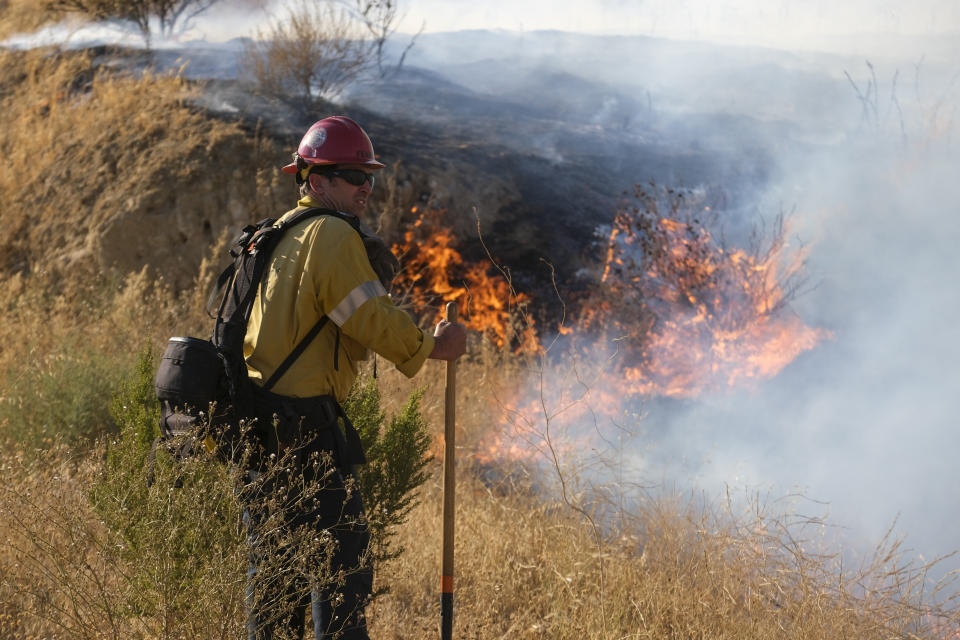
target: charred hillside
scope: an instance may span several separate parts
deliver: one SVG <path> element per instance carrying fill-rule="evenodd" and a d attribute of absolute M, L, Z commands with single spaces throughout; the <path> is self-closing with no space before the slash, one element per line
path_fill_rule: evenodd
<path fill-rule="evenodd" d="M 567 279 L 583 265 L 586 241 L 600 225 L 610 224 L 624 195 L 636 184 L 652 182 L 679 187 L 720 184 L 731 201 L 765 179 L 770 159 L 761 148 L 746 156 L 702 140 L 697 144 L 685 144 L 665 135 L 657 115 L 613 86 L 561 72 L 538 70 L 521 74 L 514 85 L 498 95 L 474 91 L 423 69 L 405 68 L 386 79 L 356 87 L 349 95 L 351 108 L 362 107 L 391 117 L 393 130 L 381 130 L 379 139 L 413 165 L 435 171 L 441 164 L 453 170 L 457 181 L 443 204 L 462 217 L 464 207 L 480 209 L 482 223 L 504 260 L 522 272 L 543 258 L 570 270 L 560 276 Z M 508 186 L 512 199 L 489 202 L 469 201 L 471 193 L 459 186 L 493 179 Z M 750 118 L 731 117 L 728 122 L 743 126 Z"/>
<path fill-rule="evenodd" d="M 389 236 L 408 221 L 411 206 L 442 208 L 466 257 L 475 261 L 487 257 L 477 231 L 497 260 L 510 268 L 523 288 L 544 287 L 542 259 L 559 266 L 558 276 L 563 284 L 573 285 L 577 272 L 595 261 L 590 247 L 597 228 L 611 223 L 623 198 L 635 184 L 652 182 L 677 186 L 720 185 L 728 205 L 764 179 L 770 162 L 764 152 L 736 156 L 708 143 L 680 146 L 664 136 L 654 118 L 646 118 L 644 108 L 608 86 L 563 73 L 533 74 L 517 90 L 502 97 L 478 93 L 424 69 L 406 67 L 384 78 L 353 87 L 341 105 L 326 104 L 315 110 L 256 96 L 242 82 L 231 79 L 204 83 L 196 102 L 217 117 L 235 121 L 270 138 L 278 149 L 293 149 L 302 131 L 321 115 L 340 111 L 364 123 L 375 143 L 380 159 L 390 166 L 399 191 L 376 193 L 372 214 L 379 215 L 381 228 Z M 614 126 L 589 114 L 603 110 L 624 121 Z M 581 97 L 573 102 L 561 100 L 563 95 Z"/>
<path fill-rule="evenodd" d="M 86 261 L 98 268 L 115 268 L 122 272 L 156 266 L 176 288 L 189 285 L 210 243 L 249 221 L 282 212 L 296 199 L 295 186 L 278 172 L 303 132 L 317 117 L 342 112 L 364 123 L 388 169 L 375 194 L 370 216 L 393 241 L 415 207 L 441 208 L 467 260 L 486 260 L 487 250 L 514 274 L 516 284 L 543 300 L 552 298 L 541 261 L 556 265 L 559 282 L 564 288 L 577 288 L 577 274 L 596 263 L 595 233 L 611 223 L 625 194 L 640 182 L 685 187 L 712 185 L 728 207 L 738 207 L 770 171 L 769 156 L 758 141 L 736 145 L 752 127 L 767 126 L 746 115 L 696 116 L 704 135 L 679 138 L 673 133 L 674 121 L 660 109 L 657 89 L 631 88 L 540 64 L 507 69 L 502 60 L 464 62 L 455 69 L 470 81 L 462 85 L 444 74 L 413 66 L 356 85 L 336 104 L 319 102 L 313 107 L 259 95 L 237 75 L 236 56 L 243 42 L 234 41 L 224 46 L 149 54 L 105 46 L 53 56 L 11 52 L 6 56 L 8 94 L 23 97 L 24 119 L 40 130 L 70 127 L 71 153 L 85 159 L 82 172 L 71 168 L 69 184 L 58 184 L 41 166 L 42 186 L 32 177 L 16 188 L 11 203 L 31 213 L 15 217 L 14 226 L 59 238 L 53 244 L 7 240 L 6 270 L 29 271 L 45 260 Z M 152 89 L 135 118 L 121 111 L 134 105 L 101 103 L 120 93 L 99 91 L 114 82 L 137 83 L 154 69 L 178 69 L 180 76 L 159 94 Z M 44 115 L 25 96 L 37 93 L 92 105 L 117 125 L 71 126 L 65 110 Z M 54 74 L 44 87 L 32 76 L 13 73 L 28 59 L 38 67 L 69 58 L 76 69 Z M 71 234 L 49 221 L 62 218 L 53 202 L 80 202 Z"/>

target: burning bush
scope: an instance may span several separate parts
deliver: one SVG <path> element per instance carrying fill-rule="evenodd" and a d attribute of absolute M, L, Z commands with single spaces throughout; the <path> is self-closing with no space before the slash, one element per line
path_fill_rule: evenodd
<path fill-rule="evenodd" d="M 605 464 L 633 434 L 644 400 L 652 396 L 691 397 L 772 378 L 799 355 L 829 335 L 825 330 L 808 327 L 789 308 L 789 302 L 804 290 L 805 251 L 788 248 L 786 220 L 779 215 L 771 228 L 755 227 L 742 244 L 746 248 L 729 248 L 718 230 L 717 217 L 698 192 L 651 188 L 636 188 L 632 201 L 617 212 L 608 233 L 603 233 L 604 256 L 589 279 L 588 293 L 577 301 L 570 324 L 558 327 L 564 339 L 552 342 L 539 352 L 549 353 L 523 382 L 496 392 L 501 411 L 500 429 L 487 433 L 477 447 L 476 458 L 482 462 L 502 461 L 544 463 L 562 473 L 578 474 L 586 467 Z"/>
<path fill-rule="evenodd" d="M 490 431 L 477 443 L 477 460 L 544 460 L 559 467 L 561 457 L 579 458 L 587 450 L 602 456 L 620 436 L 602 432 L 638 411 L 636 405 L 651 396 L 688 397 L 772 378 L 793 360 L 829 335 L 825 330 L 808 327 L 789 308 L 789 302 L 804 290 L 806 251 L 789 248 L 787 220 L 779 215 L 770 228 L 755 227 L 739 248 L 728 248 L 713 211 L 699 192 L 665 189 L 636 187 L 632 200 L 618 211 L 604 240 L 604 256 L 588 283 L 588 292 L 572 309 L 570 324 L 560 323 L 559 332 L 568 338 L 541 344 L 525 311 L 535 301 L 527 294 L 513 291 L 508 271 L 492 277 L 490 265 L 465 261 L 449 228 L 441 224 L 442 210 L 421 211 L 394 249 L 404 266 L 395 284 L 399 297 L 425 320 L 438 320 L 444 301 L 459 300 L 466 325 L 488 335 L 495 345 L 531 355 L 544 355 L 532 378 L 494 392 L 502 412 L 501 431 Z"/>
<path fill-rule="evenodd" d="M 632 199 L 617 212 L 608 234 L 604 234 L 604 257 L 586 287 L 588 291 L 571 309 L 572 323 L 559 325 L 559 334 L 568 335 L 572 352 L 588 360 L 611 359 L 604 387 L 626 396 L 656 395 L 689 397 L 708 391 L 774 377 L 790 362 L 828 336 L 828 331 L 807 327 L 788 305 L 804 289 L 806 250 L 789 247 L 787 220 L 780 214 L 769 228 L 755 227 L 739 248 L 728 248 L 713 211 L 699 192 L 657 188 L 636 186 Z M 405 267 L 394 284 L 401 300 L 425 320 L 439 319 L 443 302 L 458 300 L 467 326 L 487 334 L 497 346 L 531 354 L 544 351 L 526 311 L 534 301 L 529 294 L 514 292 L 507 270 L 491 276 L 494 265 L 465 261 L 449 228 L 440 223 L 444 211 L 429 209 L 421 212 L 393 249 Z"/>
<path fill-rule="evenodd" d="M 811 349 L 829 333 L 808 327 L 788 309 L 788 303 L 804 289 L 805 250 L 789 251 L 785 216 L 779 215 L 770 229 L 754 228 L 744 248 L 726 248 L 722 234 L 715 233 L 716 217 L 696 192 L 636 187 L 633 202 L 618 210 L 606 242 L 606 254 L 598 281 L 584 301 L 574 326 L 593 341 L 616 342 L 628 393 L 689 396 L 711 389 L 751 380 L 772 378 L 799 354 Z"/>

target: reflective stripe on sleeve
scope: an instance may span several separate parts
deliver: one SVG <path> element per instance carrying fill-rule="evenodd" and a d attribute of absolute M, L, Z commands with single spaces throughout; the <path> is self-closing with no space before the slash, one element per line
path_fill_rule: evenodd
<path fill-rule="evenodd" d="M 353 289 L 332 311 L 327 314 L 332 321 L 338 326 L 342 327 L 363 303 L 373 298 L 387 295 L 386 291 L 379 281 L 373 280 L 362 284 Z"/>

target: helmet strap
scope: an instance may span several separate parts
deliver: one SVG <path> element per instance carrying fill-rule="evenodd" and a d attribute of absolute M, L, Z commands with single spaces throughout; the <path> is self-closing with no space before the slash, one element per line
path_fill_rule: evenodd
<path fill-rule="evenodd" d="M 296 181 L 298 186 L 303 184 L 309 176 L 309 170 L 304 175 L 304 169 L 308 169 L 309 166 L 302 157 L 297 154 L 296 157 Z"/>

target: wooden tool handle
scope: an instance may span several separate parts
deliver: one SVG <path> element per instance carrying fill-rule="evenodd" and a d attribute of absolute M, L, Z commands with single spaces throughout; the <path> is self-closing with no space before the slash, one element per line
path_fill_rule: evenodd
<path fill-rule="evenodd" d="M 441 640 L 452 640 L 453 606 L 455 492 L 455 412 L 456 390 L 456 360 L 447 361 L 445 396 L 444 463 L 443 516 L 443 542 L 441 598 Z M 446 306 L 446 321 L 453 323 L 457 322 L 458 312 L 457 302 L 449 302 Z"/>

